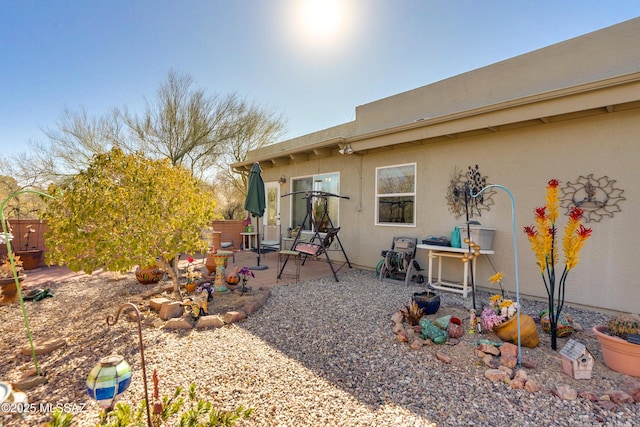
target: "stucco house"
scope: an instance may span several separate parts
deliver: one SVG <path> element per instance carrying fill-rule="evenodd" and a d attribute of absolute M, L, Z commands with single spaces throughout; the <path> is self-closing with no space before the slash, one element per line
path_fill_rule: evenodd
<path fill-rule="evenodd" d="M 465 223 L 465 217 L 457 217 L 447 197 L 453 179 L 476 165 L 488 183 L 503 185 L 514 195 L 520 294 L 543 298 L 547 297 L 534 256 L 522 228 L 534 223 L 534 208 L 545 205 L 546 183 L 553 178 L 560 180 L 564 198 L 569 204 L 589 198 L 588 223 L 593 232 L 580 255 L 580 263 L 569 273 L 566 303 L 627 312 L 640 312 L 640 263 L 635 255 L 639 245 L 634 236 L 640 236 L 640 98 L 640 17 L 600 30 L 444 80 L 357 107 L 354 121 L 251 151 L 246 162 L 233 165 L 235 169 L 249 169 L 255 161 L 260 163 L 267 188 L 268 208 L 264 218 L 266 238 L 273 239 L 299 224 L 305 213 L 301 195 L 285 196 L 291 192 L 320 189 L 349 197 L 330 201 L 333 221 L 341 228 L 339 236 L 353 265 L 373 269 L 381 258 L 381 250 L 389 249 L 393 236 L 448 236 L 454 226 Z M 495 230 L 492 256 L 478 258 L 476 286 L 490 289 L 488 278 L 496 269 L 505 273 L 504 287 L 515 290 L 515 268 L 511 200 L 507 193 L 497 190 L 473 219 Z M 459 280 L 459 260 L 451 258 L 445 268 L 452 279 Z M 424 268 L 427 264 L 427 251 L 417 250 L 417 259 Z"/>

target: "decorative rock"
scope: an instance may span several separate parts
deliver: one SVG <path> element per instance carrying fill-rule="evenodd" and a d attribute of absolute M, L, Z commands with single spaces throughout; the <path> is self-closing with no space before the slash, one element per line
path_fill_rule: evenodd
<path fill-rule="evenodd" d="M 59 348 L 63 347 L 66 343 L 64 339 L 55 338 L 45 340 L 40 343 L 34 343 L 34 350 L 36 355 L 40 355 L 49 353 Z M 24 355 L 31 355 L 31 348 L 28 344 L 21 349 L 21 353 Z"/>
<path fill-rule="evenodd" d="M 511 379 L 508 374 L 503 371 L 499 369 L 489 369 L 485 371 L 485 377 L 492 381 L 498 381 L 509 382 Z"/>
<path fill-rule="evenodd" d="M 640 379 L 633 379 L 635 380 L 630 380 L 625 382 L 621 388 L 625 391 L 634 398 L 636 402 L 640 402 Z"/>
<path fill-rule="evenodd" d="M 625 392 L 620 390 L 609 390 L 604 393 L 609 396 L 610 400 L 614 402 L 615 403 L 634 403 L 634 399 L 632 396 Z"/>
<path fill-rule="evenodd" d="M 569 386 L 565 385 L 560 385 L 551 389 L 551 393 L 556 396 L 564 400 L 575 400 L 577 397 L 577 391 Z"/>
<path fill-rule="evenodd" d="M 500 365 L 505 366 L 509 368 L 515 368 L 517 365 L 517 358 L 514 356 L 510 355 L 504 356 L 504 355 L 500 357 Z"/>
<path fill-rule="evenodd" d="M 254 301 L 249 303 L 248 303 L 243 306 L 242 309 L 247 315 L 251 315 L 258 311 L 264 304 L 265 303 L 261 303 L 258 301 Z"/>
<path fill-rule="evenodd" d="M 446 364 L 447 364 L 451 363 L 452 359 L 450 357 L 443 354 L 439 352 L 436 352 L 435 355 L 438 360 Z"/>
<path fill-rule="evenodd" d="M 507 357 L 512 356 L 517 359 L 518 352 L 518 348 L 516 345 L 506 342 L 500 347 L 499 351 L 502 357 Z"/>
<path fill-rule="evenodd" d="M 411 349 L 417 350 L 421 348 L 424 344 L 424 340 L 421 339 L 416 337 L 411 343 L 410 346 Z"/>
<path fill-rule="evenodd" d="M 244 311 L 228 311 L 223 317 L 223 321 L 227 324 L 233 323 L 246 319 L 247 315 Z"/>
<path fill-rule="evenodd" d="M 536 369 L 537 367 L 537 362 L 534 360 L 526 356 L 522 356 L 521 359 L 521 363 L 523 368 L 532 369 Z"/>
<path fill-rule="evenodd" d="M 502 365 L 501 365 L 496 369 L 499 369 L 505 372 L 509 375 L 510 378 L 514 378 L 514 374 L 513 369 L 510 368 Z"/>
<path fill-rule="evenodd" d="M 528 379 L 526 372 L 521 369 L 516 372 L 516 374 L 510 384 L 511 388 L 518 389 L 524 389 L 526 383 Z"/>
<path fill-rule="evenodd" d="M 153 298 L 149 300 L 149 304 L 151 308 L 159 312 L 163 304 L 171 302 L 172 301 L 164 297 L 159 297 L 157 298 Z"/>
<path fill-rule="evenodd" d="M 43 376 L 29 376 L 20 379 L 14 383 L 12 383 L 12 388 L 16 390 L 21 390 L 23 391 L 28 390 L 39 385 L 44 384 L 47 382 L 46 378 Z"/>
<path fill-rule="evenodd" d="M 402 323 L 403 319 L 403 316 L 401 312 L 399 311 L 392 315 L 391 320 L 393 323 L 398 324 Z"/>
<path fill-rule="evenodd" d="M 220 317 L 216 316 L 201 316 L 195 326 L 195 328 L 199 329 L 210 328 L 218 328 L 223 327 L 225 323 Z"/>
<path fill-rule="evenodd" d="M 538 383 L 534 380 L 532 379 L 528 379 L 525 384 L 525 390 L 531 393 L 535 393 L 539 391 L 540 391 L 540 387 Z"/>
<path fill-rule="evenodd" d="M 453 323 L 449 323 L 447 327 L 447 332 L 449 337 L 452 338 L 460 338 L 464 333 L 464 332 L 461 326 L 457 324 Z"/>
<path fill-rule="evenodd" d="M 586 391 L 580 391 L 578 394 L 579 397 L 586 399 L 590 401 L 594 402 L 599 400 L 599 396 L 592 392 Z"/>
<path fill-rule="evenodd" d="M 490 368 L 494 369 L 498 369 L 500 365 L 499 360 L 493 356 L 489 354 L 488 354 L 483 357 L 483 360 L 484 364 Z"/>
<path fill-rule="evenodd" d="M 183 317 L 179 318 L 172 318 L 167 321 L 164 326 L 164 329 L 193 329 L 193 324 L 186 318 Z"/>
<path fill-rule="evenodd" d="M 397 332 L 395 336 L 396 336 L 396 341 L 399 342 L 408 342 L 408 337 L 403 327 L 402 329 Z"/>
<path fill-rule="evenodd" d="M 500 355 L 501 353 L 500 349 L 492 345 L 482 343 L 478 345 L 478 350 L 484 353 L 489 354 L 496 356 Z"/>
<path fill-rule="evenodd" d="M 180 302 L 174 301 L 170 301 L 163 304 L 160 309 L 159 316 L 162 320 L 166 320 L 182 316 L 184 309 Z"/>

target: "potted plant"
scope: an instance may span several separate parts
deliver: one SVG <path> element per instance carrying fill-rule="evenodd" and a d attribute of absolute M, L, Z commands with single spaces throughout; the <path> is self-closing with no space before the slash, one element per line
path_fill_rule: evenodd
<path fill-rule="evenodd" d="M 251 277 L 256 278 L 252 270 L 245 266 L 244 266 L 239 270 L 238 275 L 240 280 L 241 286 L 241 292 L 243 293 L 248 292 L 252 289 L 247 284 L 250 276 Z"/>
<path fill-rule="evenodd" d="M 418 293 L 414 293 L 412 299 L 417 305 L 421 309 L 422 309 L 425 315 L 433 314 L 437 312 L 440 306 L 441 300 L 440 296 L 430 290 Z"/>
<path fill-rule="evenodd" d="M 510 299 L 506 299 L 501 295 L 495 294 L 490 299 L 490 305 L 484 308 L 481 315 L 481 320 L 483 328 L 493 331 L 498 337 L 504 341 L 514 343 L 518 343 L 518 327 L 517 314 L 520 318 L 520 342 L 522 346 L 532 348 L 537 346 L 539 342 L 539 337 L 536 325 L 532 317 L 521 313 L 517 302 Z M 499 277 L 501 280 L 502 276 L 500 273 Z M 492 279 L 496 277 L 495 274 Z"/>
<path fill-rule="evenodd" d="M 201 270 L 196 268 L 193 263 L 195 259 L 190 256 L 188 258 L 188 263 L 185 274 L 184 272 L 182 277 L 186 278 L 186 285 L 185 285 L 187 292 L 194 292 L 196 289 L 197 281 L 201 279 L 202 275 Z"/>
<path fill-rule="evenodd" d="M 595 325 L 592 330 L 597 338 L 602 350 L 605 365 L 611 369 L 631 376 L 640 377 L 640 344 L 629 341 L 631 334 L 640 335 L 640 319 L 637 315 L 624 314 L 610 317 L 606 325 Z"/>
<path fill-rule="evenodd" d="M 11 304 L 17 300 L 17 288 L 14 275 L 14 270 L 9 257 L 5 255 L 0 265 L 0 286 L 1 292 L 0 297 L 0 305 Z M 15 256 L 14 261 L 15 267 L 19 282 L 22 282 L 26 276 L 24 275 L 23 271 L 22 262 L 19 256 Z"/>

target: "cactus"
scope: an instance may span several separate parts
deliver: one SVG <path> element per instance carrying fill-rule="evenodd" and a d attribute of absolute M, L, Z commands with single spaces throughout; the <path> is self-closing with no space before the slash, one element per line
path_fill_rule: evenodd
<path fill-rule="evenodd" d="M 623 339 L 627 340 L 627 334 L 640 334 L 640 318 L 636 315 L 628 315 L 623 315 L 614 316 L 607 321 L 607 326 L 611 334 L 615 335 Z"/>
<path fill-rule="evenodd" d="M 418 304 L 414 301 L 413 301 L 401 309 L 403 316 L 409 324 L 413 326 L 418 325 L 419 321 L 424 315 L 424 310 L 418 306 Z"/>

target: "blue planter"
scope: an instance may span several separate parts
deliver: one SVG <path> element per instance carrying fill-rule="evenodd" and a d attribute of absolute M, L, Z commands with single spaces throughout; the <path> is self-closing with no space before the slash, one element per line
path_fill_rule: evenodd
<path fill-rule="evenodd" d="M 419 293 L 414 293 L 412 298 L 420 308 L 424 310 L 425 315 L 433 314 L 437 312 L 440 306 L 441 301 L 440 296 L 430 291 L 427 291 Z"/>

